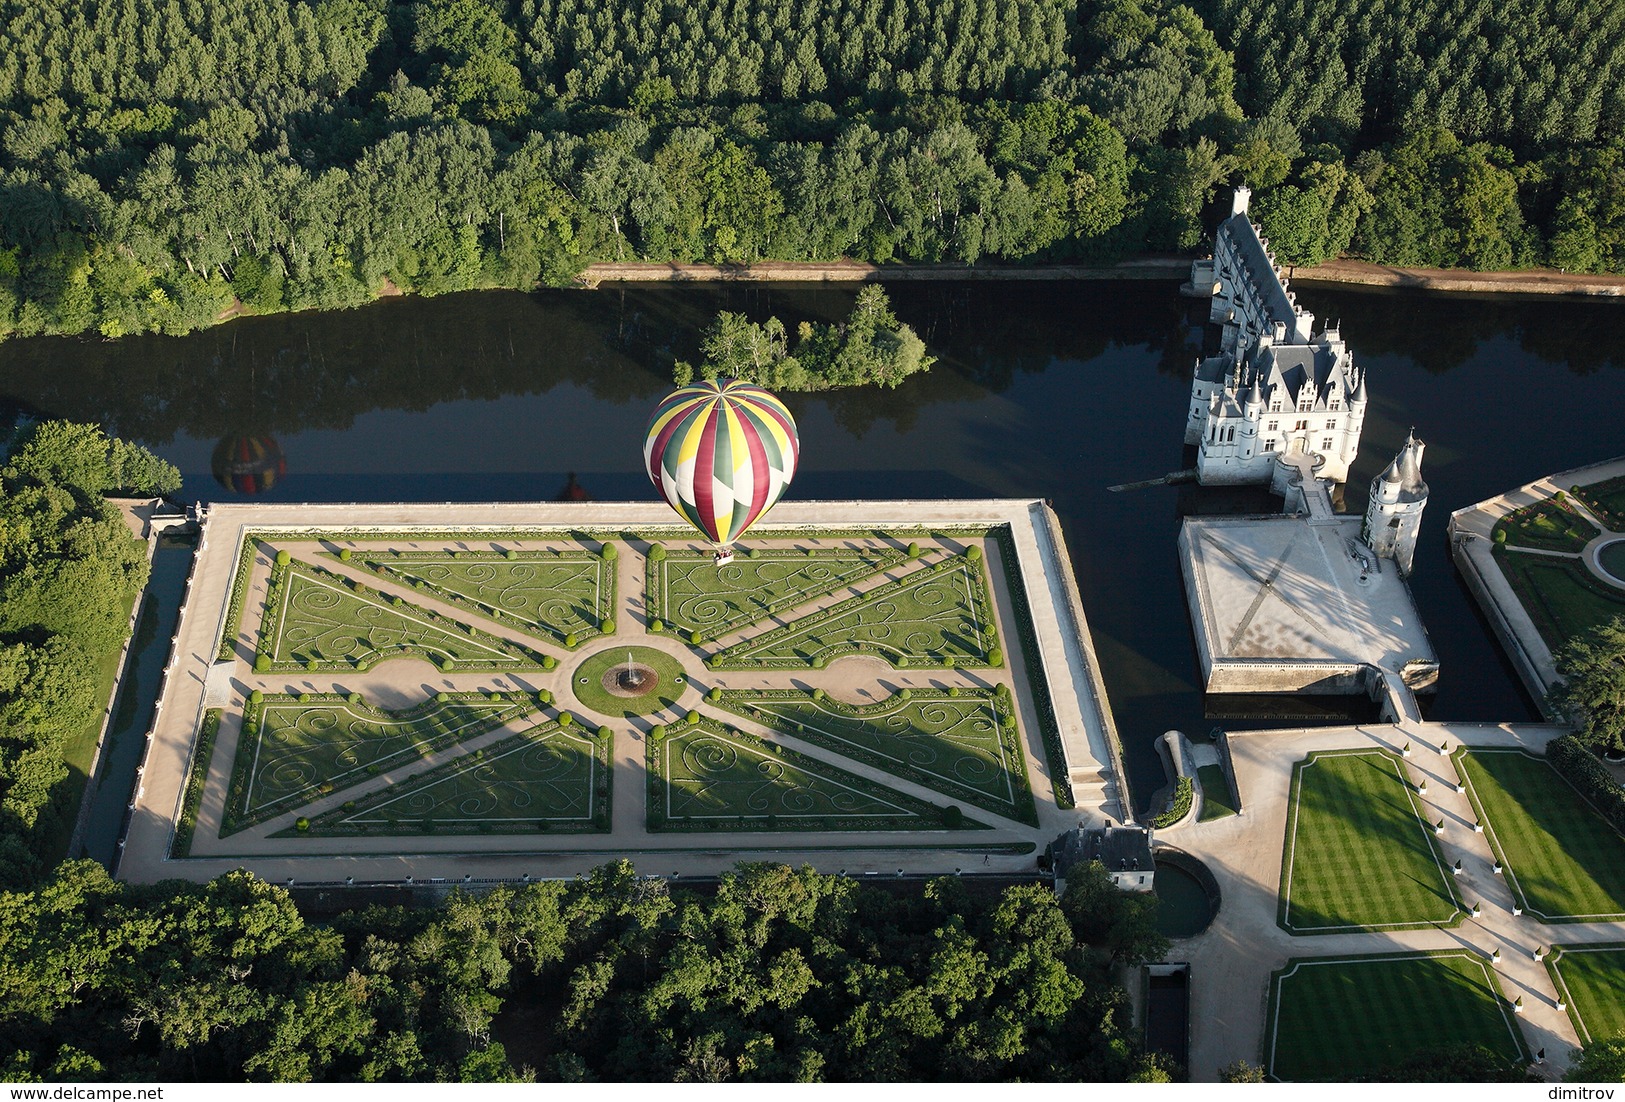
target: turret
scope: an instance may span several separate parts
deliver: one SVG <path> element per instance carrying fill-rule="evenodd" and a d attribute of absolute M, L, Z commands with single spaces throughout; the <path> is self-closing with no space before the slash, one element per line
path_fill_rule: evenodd
<path fill-rule="evenodd" d="M 1423 511 L 1427 502 L 1428 488 L 1421 475 L 1421 464 L 1425 444 L 1416 438 L 1413 429 L 1397 456 L 1372 483 L 1369 501 L 1362 528 L 1362 538 L 1378 556 L 1394 560 L 1403 574 L 1410 575 Z"/>

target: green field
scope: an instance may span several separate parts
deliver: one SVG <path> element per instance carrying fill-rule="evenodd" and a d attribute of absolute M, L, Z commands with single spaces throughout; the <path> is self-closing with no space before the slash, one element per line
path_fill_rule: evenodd
<path fill-rule="evenodd" d="M 1457 750 L 1453 757 L 1494 851 L 1504 863 L 1506 880 L 1527 913 L 1547 922 L 1625 919 L 1625 838 L 1611 828 L 1545 760 L 1520 750 Z"/>
<path fill-rule="evenodd" d="M 662 559 L 649 561 L 646 588 L 648 609 L 670 629 L 684 633 L 698 631 L 712 639 L 871 577 L 905 559 L 904 551 L 888 548 L 759 548 L 750 556 L 719 567 L 709 552 L 671 551 Z"/>
<path fill-rule="evenodd" d="M 1513 1065 L 1529 1059 L 1512 1010 L 1484 957 L 1464 949 L 1430 953 L 1334 958 L 1295 958 L 1272 976 L 1266 1023 L 1265 1060 L 1269 1075 L 1281 1081 L 1347 1081 L 1369 1076 L 1422 1051 L 1453 1045 L 1480 1044 Z"/>
<path fill-rule="evenodd" d="M 383 551 L 364 549 L 356 551 L 348 563 L 502 623 L 506 623 L 562 645 L 571 634 L 579 641 L 601 634 L 601 622 L 614 617 L 615 563 L 589 551 Z"/>
<path fill-rule="evenodd" d="M 992 692 L 965 689 L 956 698 L 941 690 L 913 690 L 907 700 L 900 694 L 877 704 L 859 708 L 801 690 L 735 690 L 722 693 L 721 706 L 789 735 L 825 747 L 989 811 L 1023 821 L 1037 822 L 1017 729 L 1002 722 L 1011 712 Z"/>
<path fill-rule="evenodd" d="M 1452 879 L 1439 860 L 1432 831 L 1422 823 L 1400 758 L 1385 751 L 1320 751 L 1294 766 L 1285 836 L 1278 922 L 1293 934 L 1313 934 L 1432 925 L 1454 925 L 1463 917 L 1454 894 Z"/>
<path fill-rule="evenodd" d="M 649 790 L 648 825 L 651 830 L 826 830 L 830 831 L 939 830 L 945 826 L 942 809 L 870 780 L 739 731 L 703 720 L 670 729 L 664 738 L 648 740 Z M 981 826 L 966 819 L 959 824 L 961 829 Z"/>
<path fill-rule="evenodd" d="M 327 693 L 304 702 L 289 696 L 267 695 L 263 703 L 245 708 L 244 729 L 237 742 L 231 786 L 222 828 L 222 837 L 429 753 L 444 746 L 476 737 L 533 710 L 531 702 L 512 699 L 496 700 L 481 694 L 456 694 L 443 701 L 434 698 L 410 710 L 392 714 Z"/>
<path fill-rule="evenodd" d="M 1546 500 L 1518 509 L 1497 520 L 1495 531 L 1506 532 L 1506 543 L 1554 551 L 1579 552 L 1590 539 L 1600 534 L 1598 529 L 1582 516 L 1555 501 Z"/>
<path fill-rule="evenodd" d="M 909 573 L 902 578 L 728 647 L 712 659 L 715 668 L 774 668 L 805 669 L 844 654 L 867 652 L 900 667 L 940 668 L 957 664 L 975 667 L 988 665 L 993 623 L 981 561 L 960 556 L 939 565 Z"/>
<path fill-rule="evenodd" d="M 521 646 L 377 592 L 354 586 L 346 579 L 319 568 L 296 562 L 274 568 L 266 613 L 261 630 L 259 652 L 270 656 L 272 671 L 366 669 L 386 658 L 415 655 L 469 670 L 498 670 L 539 668 L 544 657 Z"/>
<path fill-rule="evenodd" d="M 1625 613 L 1625 593 L 1612 589 L 1594 577 L 1580 561 L 1524 554 L 1498 547 L 1495 557 L 1509 583 L 1545 641 L 1553 649 L 1578 636 Z"/>
<path fill-rule="evenodd" d="M 1615 1037 L 1625 1034 L 1625 942 L 1593 945 L 1555 946 L 1545 961 L 1547 970 L 1559 992 L 1567 995 L 1568 1014 L 1581 1043 L 1588 1044 L 1594 1039 Z"/>
<path fill-rule="evenodd" d="M 458 834 L 549 830 L 563 833 L 609 829 L 609 744 L 578 729 L 550 723 L 501 741 L 484 750 L 459 757 L 419 777 L 391 785 L 311 821 L 306 831 L 286 829 L 277 836 L 331 836 L 419 834 Z"/>
<path fill-rule="evenodd" d="M 1198 768 L 1197 773 L 1203 796 L 1202 805 L 1198 820 L 1202 822 L 1223 818 L 1237 813 L 1237 809 L 1233 806 L 1230 786 L 1222 767 L 1218 765 L 1206 765 Z"/>

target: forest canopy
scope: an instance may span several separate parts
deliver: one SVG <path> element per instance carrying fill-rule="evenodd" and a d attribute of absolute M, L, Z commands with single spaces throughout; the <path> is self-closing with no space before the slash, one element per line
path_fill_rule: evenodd
<path fill-rule="evenodd" d="M 1218 185 L 1245 181 L 1258 189 L 1257 213 L 1286 261 L 1303 263 L 1350 251 L 1389 263 L 1625 270 L 1625 9 L 1610 0 L 1368 0 L 948 0 L 137 0 L 57 6 L 4 0 L 0 4 L 0 333 L 184 331 L 209 323 L 239 302 L 252 310 L 341 307 L 370 300 L 391 284 L 420 293 L 567 282 L 588 263 L 609 259 L 746 263 L 761 259 L 1030 263 L 1100 259 L 1200 245 Z"/>

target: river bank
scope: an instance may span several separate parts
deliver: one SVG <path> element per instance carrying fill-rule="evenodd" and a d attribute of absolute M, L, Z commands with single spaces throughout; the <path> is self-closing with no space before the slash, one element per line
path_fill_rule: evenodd
<path fill-rule="evenodd" d="M 604 283 L 717 282 L 884 282 L 990 280 L 1011 281 L 1120 279 L 1159 280 L 1189 275 L 1189 258 L 1157 256 L 1096 265 L 996 266 L 975 267 L 951 264 L 878 264 L 849 260 L 826 262 L 763 261 L 750 265 L 681 264 L 672 262 L 620 262 L 589 265 L 578 278 L 580 285 L 592 289 Z M 1316 266 L 1289 269 L 1289 278 L 1300 283 L 1349 284 L 1466 293 L 1504 293 L 1616 297 L 1625 295 L 1625 276 L 1570 273 L 1548 269 L 1484 272 L 1450 269 L 1402 268 L 1356 260 L 1335 260 Z"/>

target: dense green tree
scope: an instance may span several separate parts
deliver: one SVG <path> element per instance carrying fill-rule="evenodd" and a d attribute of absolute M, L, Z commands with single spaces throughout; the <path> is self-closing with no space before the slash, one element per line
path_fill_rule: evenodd
<path fill-rule="evenodd" d="M 1582 1048 L 1576 1050 L 1569 1069 L 1563 1078 L 1567 1082 L 1625 1082 L 1625 1035 L 1611 1038 L 1596 1039 Z"/>
<path fill-rule="evenodd" d="M 1578 723 L 1578 736 L 1587 743 L 1598 748 L 1625 750 L 1625 617 L 1618 617 L 1569 642 L 1555 655 L 1557 669 L 1564 682 L 1551 694 L 1554 701 Z"/>

